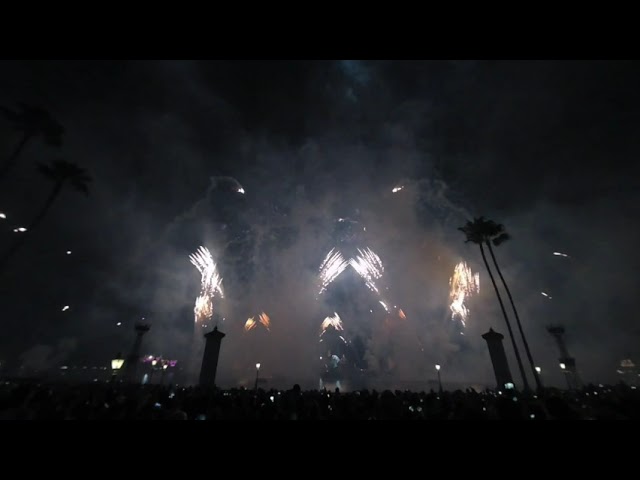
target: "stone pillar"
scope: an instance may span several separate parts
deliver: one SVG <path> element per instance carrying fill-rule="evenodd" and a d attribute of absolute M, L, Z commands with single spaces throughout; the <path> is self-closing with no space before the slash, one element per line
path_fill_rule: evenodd
<path fill-rule="evenodd" d="M 204 335 L 206 341 L 200 374 L 199 382 L 200 386 L 212 387 L 215 386 L 216 374 L 220 350 L 221 342 L 225 335 L 224 333 L 220 332 L 216 326 L 212 331 Z"/>

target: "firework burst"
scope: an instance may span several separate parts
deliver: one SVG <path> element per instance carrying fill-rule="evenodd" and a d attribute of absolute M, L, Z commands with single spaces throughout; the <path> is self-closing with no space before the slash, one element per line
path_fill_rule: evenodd
<path fill-rule="evenodd" d="M 322 294 L 333 281 L 346 269 L 349 264 L 343 257 L 341 253 L 332 249 L 325 258 L 320 267 L 320 273 L 319 275 L 321 284 L 319 294 Z"/>
<path fill-rule="evenodd" d="M 335 311 L 333 316 L 329 316 L 324 319 L 321 325 L 321 331 L 320 336 L 322 336 L 329 327 L 333 327 L 336 330 L 340 331 L 344 330 L 341 319 Z"/>
<path fill-rule="evenodd" d="M 449 280 L 450 288 L 449 298 L 450 302 L 450 309 L 452 313 L 452 320 L 458 318 L 464 327 L 469 317 L 469 310 L 465 303 L 467 297 L 479 293 L 480 285 L 478 273 L 473 273 L 468 265 L 464 262 L 459 262 L 455 267 L 453 275 Z"/>
<path fill-rule="evenodd" d="M 196 300 L 194 308 L 195 322 L 201 323 L 211 318 L 213 314 L 213 298 L 217 295 L 224 299 L 222 287 L 222 279 L 217 270 L 217 266 L 210 252 L 206 247 L 200 246 L 196 253 L 189 256 L 191 262 L 198 270 L 201 274 L 201 291 Z"/>
<path fill-rule="evenodd" d="M 359 249 L 358 250 L 359 255 L 348 262 L 356 272 L 362 277 L 369 288 L 379 295 L 379 291 L 376 285 L 376 280 L 380 279 L 384 271 L 382 263 L 378 255 L 374 253 L 371 249 L 367 248 L 363 250 Z"/>

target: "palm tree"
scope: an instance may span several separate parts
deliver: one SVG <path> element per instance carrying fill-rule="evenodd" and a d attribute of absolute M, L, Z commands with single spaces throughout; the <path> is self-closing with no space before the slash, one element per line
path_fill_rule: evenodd
<path fill-rule="evenodd" d="M 28 105 L 21 103 L 19 111 L 15 111 L 5 107 L 0 106 L 0 112 L 7 120 L 13 124 L 14 129 L 22 133 L 22 138 L 13 152 L 0 166 L 0 180 L 6 177 L 9 172 L 17 163 L 20 154 L 30 140 L 38 135 L 42 136 L 46 144 L 59 147 L 62 143 L 62 136 L 64 132 L 64 128 L 45 110 L 41 108 Z"/>
<path fill-rule="evenodd" d="M 528 343 L 511 293 L 498 265 L 497 260 L 493 251 L 492 244 L 497 247 L 510 239 L 510 235 L 506 231 L 504 226 L 489 219 L 487 223 L 487 230 L 488 236 L 486 242 L 494 264 L 509 298 L 517 323 L 525 349 L 536 383 L 538 390 L 542 389 L 542 385 L 540 377 L 536 369 Z"/>
<path fill-rule="evenodd" d="M 84 169 L 70 162 L 63 160 L 55 160 L 48 165 L 42 164 L 38 164 L 38 171 L 53 183 L 51 191 L 45 203 L 39 212 L 30 223 L 27 228 L 20 238 L 4 255 L 0 256 L 0 269 L 2 269 L 13 255 L 22 247 L 27 239 L 42 221 L 65 186 L 68 185 L 73 189 L 86 195 L 89 193 L 88 185 L 92 179 Z"/>
<path fill-rule="evenodd" d="M 528 382 L 509 319 L 496 283 L 485 254 L 483 244 L 488 243 L 491 232 L 491 225 L 482 217 L 473 219 L 474 221 L 468 221 L 465 226 L 458 228 L 465 234 L 466 238 L 465 243 L 471 242 L 479 245 L 481 254 L 495 291 L 505 320 L 523 382 L 524 390 L 529 390 Z"/>

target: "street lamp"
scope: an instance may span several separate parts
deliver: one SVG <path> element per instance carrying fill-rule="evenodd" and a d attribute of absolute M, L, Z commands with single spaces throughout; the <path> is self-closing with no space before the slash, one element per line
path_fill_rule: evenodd
<path fill-rule="evenodd" d="M 438 364 L 436 364 L 435 367 L 437 371 L 439 386 L 439 392 L 442 393 L 443 391 L 440 372 L 441 366 Z"/>
<path fill-rule="evenodd" d="M 567 384 L 568 391 L 569 390 L 571 390 L 571 385 L 568 374 L 570 373 L 566 368 L 566 364 L 561 362 L 559 365 L 564 374 Z"/>
<path fill-rule="evenodd" d="M 256 376 L 255 385 L 254 389 L 257 391 L 258 386 L 259 374 L 259 370 L 261 365 L 260 363 L 256 363 Z"/>
<path fill-rule="evenodd" d="M 112 381 L 115 381 L 118 372 L 122 367 L 125 361 L 122 357 L 121 353 L 118 353 L 118 354 L 115 359 L 111 359 L 112 377 Z"/>

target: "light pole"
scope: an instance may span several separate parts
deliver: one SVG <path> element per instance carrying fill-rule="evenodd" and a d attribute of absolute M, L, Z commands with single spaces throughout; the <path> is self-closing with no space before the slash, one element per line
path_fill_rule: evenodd
<path fill-rule="evenodd" d="M 257 392 L 258 386 L 259 374 L 259 370 L 261 365 L 260 363 L 256 363 L 256 375 L 255 386 L 254 388 Z"/>
<path fill-rule="evenodd" d="M 571 390 L 571 385 L 568 377 L 568 373 L 569 373 L 566 368 L 566 364 L 561 362 L 559 365 L 561 369 L 562 370 L 567 383 L 568 390 Z"/>
<path fill-rule="evenodd" d="M 441 380 L 441 376 L 440 372 L 441 366 L 438 364 L 436 364 L 435 367 L 437 371 L 439 386 L 439 392 L 442 393 L 443 391 L 442 383 Z"/>
<path fill-rule="evenodd" d="M 116 381 L 117 374 L 123 365 L 125 361 L 122 357 L 121 353 L 118 353 L 118 354 L 115 359 L 111 359 L 112 375 L 112 382 Z"/>

